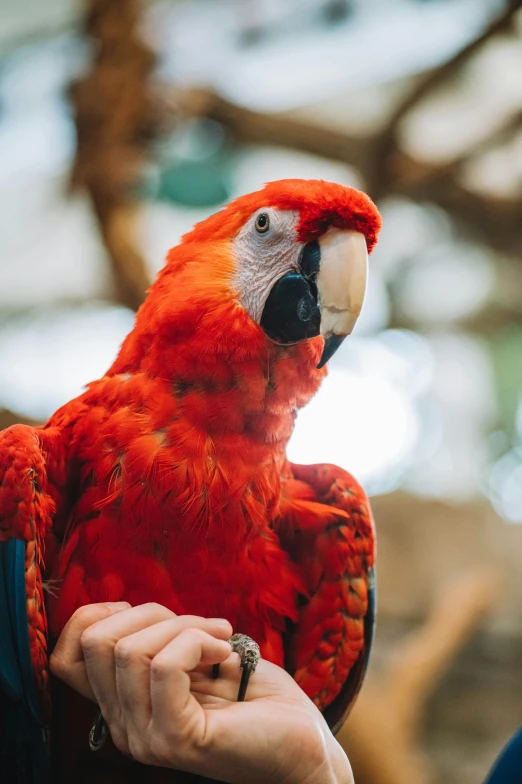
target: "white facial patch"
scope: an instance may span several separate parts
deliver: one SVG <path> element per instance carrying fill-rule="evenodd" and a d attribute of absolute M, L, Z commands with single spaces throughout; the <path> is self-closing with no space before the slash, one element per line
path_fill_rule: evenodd
<path fill-rule="evenodd" d="M 239 302 L 256 323 L 260 323 L 265 303 L 272 288 L 276 281 L 288 272 L 299 270 L 299 259 L 302 246 L 297 239 L 297 226 L 299 215 L 298 211 L 280 210 L 269 208 L 261 208 L 255 212 L 243 227 L 235 239 L 233 245 L 238 270 L 234 283 L 239 295 Z M 260 216 L 266 216 L 269 227 L 265 229 L 266 221 Z"/>

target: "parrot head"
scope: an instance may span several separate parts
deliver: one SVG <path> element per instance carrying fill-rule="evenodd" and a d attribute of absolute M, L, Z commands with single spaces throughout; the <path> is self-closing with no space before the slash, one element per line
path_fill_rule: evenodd
<path fill-rule="evenodd" d="M 352 330 L 361 310 L 366 288 L 368 255 L 375 245 L 381 222 L 377 209 L 369 197 L 352 188 L 321 180 L 296 180 L 273 181 L 257 192 L 240 197 L 193 228 L 167 256 L 167 264 L 152 287 L 137 319 L 141 345 L 158 343 L 176 345 L 176 368 L 182 368 L 185 348 L 190 344 L 193 362 L 196 353 L 200 364 L 211 354 L 244 360 L 256 353 L 313 343 L 313 367 L 322 368 Z"/>
<path fill-rule="evenodd" d="M 223 240 L 231 242 L 234 265 L 233 284 L 240 304 L 271 340 L 280 345 L 292 344 L 321 335 L 324 341 L 319 367 L 325 364 L 352 330 L 360 313 L 366 289 L 368 253 L 374 248 L 381 223 L 379 212 L 369 197 L 353 188 L 323 181 L 305 180 L 282 180 L 267 184 L 262 190 L 239 198 L 205 221 L 184 237 L 184 243 Z"/>

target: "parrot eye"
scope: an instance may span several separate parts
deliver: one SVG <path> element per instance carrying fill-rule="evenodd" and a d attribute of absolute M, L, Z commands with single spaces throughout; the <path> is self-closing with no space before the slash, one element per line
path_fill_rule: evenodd
<path fill-rule="evenodd" d="M 257 216 L 255 223 L 255 227 L 258 233 L 265 233 L 268 231 L 270 223 L 269 216 L 267 213 L 262 213 Z"/>

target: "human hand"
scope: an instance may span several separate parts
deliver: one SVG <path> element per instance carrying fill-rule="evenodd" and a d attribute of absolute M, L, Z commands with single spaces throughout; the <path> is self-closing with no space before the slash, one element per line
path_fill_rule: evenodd
<path fill-rule="evenodd" d="M 147 604 L 131 608 L 128 603 L 88 605 L 78 609 L 62 632 L 51 658 L 51 671 L 76 690 L 99 705 L 117 748 L 144 764 L 175 768 L 235 784 L 247 781 L 280 784 L 354 784 L 348 760 L 317 709 L 286 671 L 262 659 L 249 682 L 245 703 L 236 702 L 240 674 L 238 654 L 232 653 L 227 640 L 233 633 L 228 621 L 194 616 L 178 616 L 158 604 Z M 221 663 L 219 679 L 211 679 L 211 665 Z"/>

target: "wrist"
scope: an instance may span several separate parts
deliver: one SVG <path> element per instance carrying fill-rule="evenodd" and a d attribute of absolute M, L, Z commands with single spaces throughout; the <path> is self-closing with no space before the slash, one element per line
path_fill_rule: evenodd
<path fill-rule="evenodd" d="M 307 743 L 305 752 L 301 759 L 301 763 L 288 780 L 285 779 L 284 784 L 354 784 L 352 769 L 346 754 L 324 722 L 324 727 L 316 728 L 314 742 Z"/>
<path fill-rule="evenodd" d="M 302 784 L 354 784 L 352 770 L 348 759 L 344 751 L 332 735 L 331 741 L 327 745 L 325 752 L 325 758 L 322 764 L 303 781 Z"/>
<path fill-rule="evenodd" d="M 352 769 L 348 758 L 344 750 L 332 734 L 329 746 L 329 758 L 332 771 L 332 781 L 336 784 L 354 784 Z"/>

